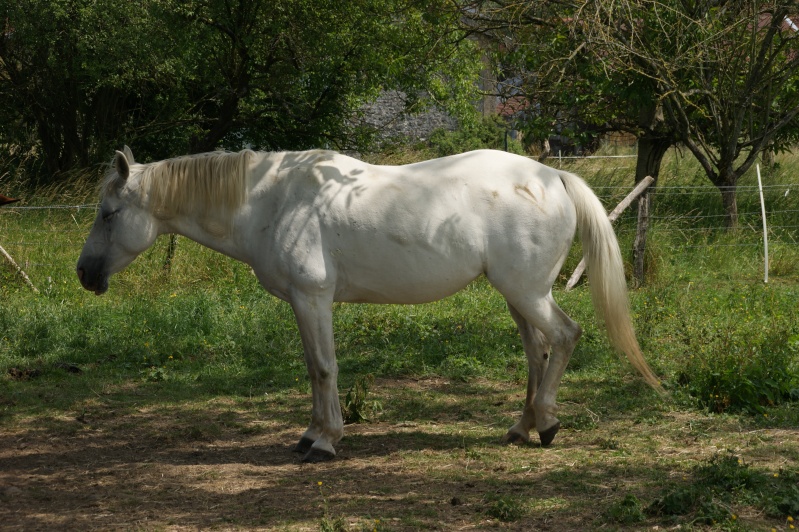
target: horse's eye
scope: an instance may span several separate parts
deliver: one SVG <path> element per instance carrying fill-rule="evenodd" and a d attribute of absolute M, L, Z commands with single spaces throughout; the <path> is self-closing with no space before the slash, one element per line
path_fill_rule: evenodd
<path fill-rule="evenodd" d="M 107 223 L 111 221 L 115 215 L 119 212 L 119 209 L 116 210 L 112 212 L 102 214 L 102 220 Z"/>

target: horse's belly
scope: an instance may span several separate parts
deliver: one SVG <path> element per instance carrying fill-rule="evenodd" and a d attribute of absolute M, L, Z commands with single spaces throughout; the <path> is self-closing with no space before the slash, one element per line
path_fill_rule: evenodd
<path fill-rule="evenodd" d="M 417 304 L 440 300 L 457 292 L 478 276 L 474 275 L 468 278 L 453 278 L 443 279 L 439 282 L 410 282 L 406 283 L 396 282 L 371 283 L 367 282 L 349 283 L 337 289 L 335 300 L 339 302 L 363 303 L 402 304 Z"/>
<path fill-rule="evenodd" d="M 451 295 L 463 288 L 483 272 L 482 261 L 478 252 L 468 247 L 456 250 L 449 249 L 446 254 L 440 251 L 408 246 L 374 246 L 370 249 L 344 257 L 333 252 L 337 268 L 336 301 L 413 304 L 434 301 Z"/>

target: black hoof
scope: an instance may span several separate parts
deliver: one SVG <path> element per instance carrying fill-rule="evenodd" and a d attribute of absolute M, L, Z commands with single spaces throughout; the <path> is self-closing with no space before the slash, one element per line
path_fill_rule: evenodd
<path fill-rule="evenodd" d="M 539 433 L 540 438 L 542 447 L 547 447 L 551 444 L 560 428 L 560 422 L 558 422 L 548 429 L 544 431 Z"/>
<path fill-rule="evenodd" d="M 308 438 L 303 437 L 291 450 L 296 453 L 300 453 L 304 454 L 310 451 L 314 441 Z"/>
<path fill-rule="evenodd" d="M 311 448 L 305 455 L 302 459 L 302 462 L 307 463 L 317 463 L 329 461 L 335 459 L 335 454 L 328 451 L 317 449 Z"/>
<path fill-rule="evenodd" d="M 529 439 L 525 439 L 521 434 L 513 432 L 508 432 L 504 437 L 502 441 L 505 444 L 509 445 L 513 444 L 524 445 L 529 443 Z"/>

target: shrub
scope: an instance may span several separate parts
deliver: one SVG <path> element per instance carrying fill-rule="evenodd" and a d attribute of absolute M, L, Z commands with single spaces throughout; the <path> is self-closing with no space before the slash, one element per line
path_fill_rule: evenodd
<path fill-rule="evenodd" d="M 436 130 L 432 133 L 429 143 L 438 156 L 446 156 L 478 149 L 496 149 L 505 150 L 507 141 L 507 150 L 514 153 L 523 154 L 524 150 L 520 142 L 514 139 L 506 138 L 506 133 L 510 128 L 502 117 L 496 116 L 486 117 L 472 125 L 467 125 L 455 131 L 450 131 L 443 129 Z"/>

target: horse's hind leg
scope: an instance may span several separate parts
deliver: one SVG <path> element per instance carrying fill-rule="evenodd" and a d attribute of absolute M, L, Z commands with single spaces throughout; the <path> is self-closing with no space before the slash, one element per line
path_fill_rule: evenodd
<path fill-rule="evenodd" d="M 509 302 L 508 307 L 511 315 L 518 328 L 528 364 L 528 378 L 526 399 L 520 420 L 509 429 L 502 440 L 507 443 L 530 442 L 529 431 L 536 426 L 536 418 L 533 403 L 547 367 L 549 347 L 542 333 L 531 325 Z"/>
<path fill-rule="evenodd" d="M 556 399 L 558 388 L 572 352 L 581 334 L 581 330 L 578 324 L 572 320 L 557 306 L 550 293 L 543 297 L 531 299 L 521 297 L 518 293 L 511 296 L 507 295 L 508 301 L 531 326 L 541 331 L 551 347 L 551 351 L 545 370 L 532 399 L 532 408 L 536 429 L 544 447 L 550 444 L 560 428 L 560 423 L 555 415 L 557 410 Z M 531 421 L 533 417 L 527 416 L 527 423 Z"/>

